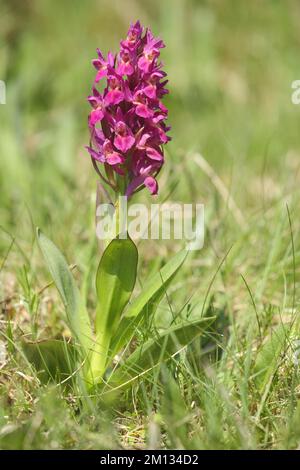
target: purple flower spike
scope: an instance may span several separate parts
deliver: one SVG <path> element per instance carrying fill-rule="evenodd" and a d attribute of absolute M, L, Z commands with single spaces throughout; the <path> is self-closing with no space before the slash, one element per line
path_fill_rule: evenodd
<path fill-rule="evenodd" d="M 105 164 L 103 168 L 106 175 L 106 180 L 116 191 L 120 191 L 119 178 L 124 179 L 125 184 L 120 185 L 125 189 L 125 195 L 129 197 L 142 187 L 147 187 L 151 194 L 157 194 L 158 188 L 156 177 L 164 162 L 163 146 L 171 139 L 166 133 L 171 129 L 166 124 L 168 111 L 161 101 L 168 91 L 165 87 L 167 83 L 166 74 L 162 69 L 162 64 L 159 60 L 160 49 L 165 47 L 163 41 L 154 37 L 149 29 L 144 29 L 138 21 L 130 26 L 126 39 L 121 41 L 119 54 L 108 53 L 106 60 L 101 51 L 97 50 L 98 58 L 92 61 L 97 71 L 91 96 L 87 98 L 93 109 L 89 116 L 89 125 L 91 137 L 90 145 L 87 149 L 91 157 L 99 164 Z M 104 79 L 106 83 L 102 93 L 96 88 L 98 83 Z"/>

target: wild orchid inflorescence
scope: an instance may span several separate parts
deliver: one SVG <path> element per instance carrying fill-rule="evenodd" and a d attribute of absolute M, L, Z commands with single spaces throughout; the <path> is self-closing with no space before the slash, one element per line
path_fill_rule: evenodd
<path fill-rule="evenodd" d="M 168 111 L 161 100 L 168 91 L 165 87 L 167 83 L 166 74 L 163 70 L 163 64 L 159 61 L 160 49 L 165 47 L 163 41 L 154 37 L 150 30 L 142 27 L 139 21 L 130 26 L 126 39 L 121 41 L 119 53 L 115 55 L 109 52 L 106 59 L 98 48 L 98 58 L 92 61 L 97 71 L 93 86 L 92 93 L 88 100 L 93 109 L 90 114 L 88 120 L 91 137 L 88 149 L 97 172 L 115 191 L 128 197 L 143 187 L 147 187 L 153 195 L 158 193 L 158 187 L 156 177 L 164 162 L 163 146 L 171 139 L 167 134 L 170 129 L 166 122 Z M 97 88 L 99 81 L 106 79 L 106 84 L 102 94 Z M 105 177 L 98 166 L 98 161 L 104 165 Z"/>

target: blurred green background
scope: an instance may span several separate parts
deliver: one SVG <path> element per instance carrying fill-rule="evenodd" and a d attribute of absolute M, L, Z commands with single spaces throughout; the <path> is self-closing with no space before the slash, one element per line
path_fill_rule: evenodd
<path fill-rule="evenodd" d="M 0 0 L 0 78 L 7 83 L 7 105 L 0 105 L 0 218 L 2 230 L 0 240 L 2 259 L 6 257 L 13 236 L 17 240 L 5 265 L 10 272 L 20 265 L 20 254 L 31 259 L 35 225 L 40 226 L 66 253 L 70 261 L 87 264 L 87 241 L 91 242 L 94 224 L 94 209 L 96 177 L 84 146 L 88 141 L 87 116 L 89 109 L 86 98 L 90 91 L 95 72 L 91 64 L 96 48 L 116 50 L 130 23 L 138 18 L 164 40 L 163 60 L 170 79 L 170 94 L 165 101 L 169 108 L 172 140 L 166 150 L 166 164 L 160 178 L 160 202 L 169 195 L 172 200 L 204 203 L 206 208 L 207 249 L 216 252 L 210 237 L 225 250 L 241 229 L 210 177 L 195 164 L 193 153 L 200 152 L 216 174 L 220 176 L 240 210 L 246 226 L 258 226 L 270 206 L 296 196 L 299 185 L 299 129 L 300 107 L 291 103 L 291 83 L 300 76 L 299 52 L 300 44 L 299 26 L 300 6 L 298 0 L 254 0 L 246 4 L 236 0 L 138 0 L 61 0 L 23 0 Z M 154 243 L 154 252 L 164 253 L 175 247 Z M 267 237 L 271 236 L 276 227 L 266 223 Z M 144 191 L 139 198 L 150 199 Z"/>

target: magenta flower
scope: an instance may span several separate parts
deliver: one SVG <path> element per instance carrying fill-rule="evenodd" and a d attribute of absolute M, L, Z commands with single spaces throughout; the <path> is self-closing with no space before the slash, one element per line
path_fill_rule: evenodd
<path fill-rule="evenodd" d="M 104 104 L 102 96 L 97 90 L 94 86 L 93 91 L 93 95 L 89 96 L 88 99 L 89 102 L 94 109 L 92 111 L 89 116 L 89 125 L 90 127 L 94 127 L 97 123 L 98 122 L 102 120 L 104 116 Z"/>
<path fill-rule="evenodd" d="M 145 73 L 149 73 L 153 67 L 154 60 L 158 57 L 160 53 L 159 49 L 165 47 L 163 41 L 159 40 L 161 39 L 154 38 L 151 32 L 147 30 L 147 41 L 142 54 L 138 61 L 138 67 Z"/>
<path fill-rule="evenodd" d="M 109 51 L 107 58 L 107 60 L 105 60 L 100 50 L 98 49 L 97 48 L 98 59 L 94 59 L 92 62 L 94 66 L 98 71 L 95 78 L 95 83 L 98 83 L 101 79 L 107 75 L 107 70 L 109 66 L 113 68 L 114 62 L 114 56 Z"/>
<path fill-rule="evenodd" d="M 135 142 L 135 138 L 134 138 L 131 130 L 124 122 L 120 121 L 116 123 L 115 130 L 115 134 L 114 143 L 115 147 L 124 153 L 125 153 L 132 147 Z"/>
<path fill-rule="evenodd" d="M 166 133 L 171 129 L 166 124 L 168 111 L 161 100 L 168 91 L 165 87 L 168 81 L 159 58 L 161 48 L 165 47 L 163 41 L 154 37 L 149 29 L 144 30 L 139 21 L 131 25 L 125 40 L 121 41 L 119 54 L 108 53 L 106 60 L 98 49 L 98 58 L 92 61 L 97 71 L 91 95 L 88 100 L 93 109 L 89 116 L 89 125 L 91 137 L 90 144 L 87 148 L 93 160 L 98 173 L 116 191 L 121 192 L 129 197 L 135 192 L 143 187 L 147 187 L 152 194 L 157 194 L 158 188 L 156 177 L 164 162 L 163 146 L 171 139 Z M 98 91 L 97 84 L 102 79 L 107 80 L 103 92 Z M 104 175 L 96 164 L 104 164 Z"/>
<path fill-rule="evenodd" d="M 119 153 L 120 152 L 115 151 L 111 142 L 109 139 L 106 139 L 102 131 L 96 130 L 94 134 L 94 139 L 93 137 L 94 145 L 95 149 L 90 147 L 86 147 L 92 157 L 96 160 L 102 163 L 107 163 L 110 165 L 116 165 L 125 162 L 124 156 Z"/>

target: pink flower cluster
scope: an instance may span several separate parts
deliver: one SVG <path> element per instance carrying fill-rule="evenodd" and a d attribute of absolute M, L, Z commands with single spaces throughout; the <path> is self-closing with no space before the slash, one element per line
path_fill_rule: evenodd
<path fill-rule="evenodd" d="M 106 58 L 97 50 L 98 58 L 92 61 L 97 71 L 91 96 L 87 98 L 93 109 L 88 117 L 91 139 L 88 149 L 96 169 L 100 175 L 114 190 L 130 196 L 145 185 L 153 195 L 158 191 L 156 177 L 164 162 L 163 147 L 171 138 L 166 134 L 170 128 L 165 123 L 168 111 L 161 100 L 168 91 L 165 87 L 167 83 L 166 74 L 162 69 L 162 64 L 159 60 L 160 49 L 165 47 L 163 41 L 154 37 L 149 29 L 144 30 L 138 20 L 128 31 L 127 38 L 120 43 L 120 51 L 116 56 L 109 52 Z M 99 91 L 96 86 L 102 79 L 106 80 L 104 91 Z M 104 164 L 105 176 L 99 170 L 97 162 Z"/>

